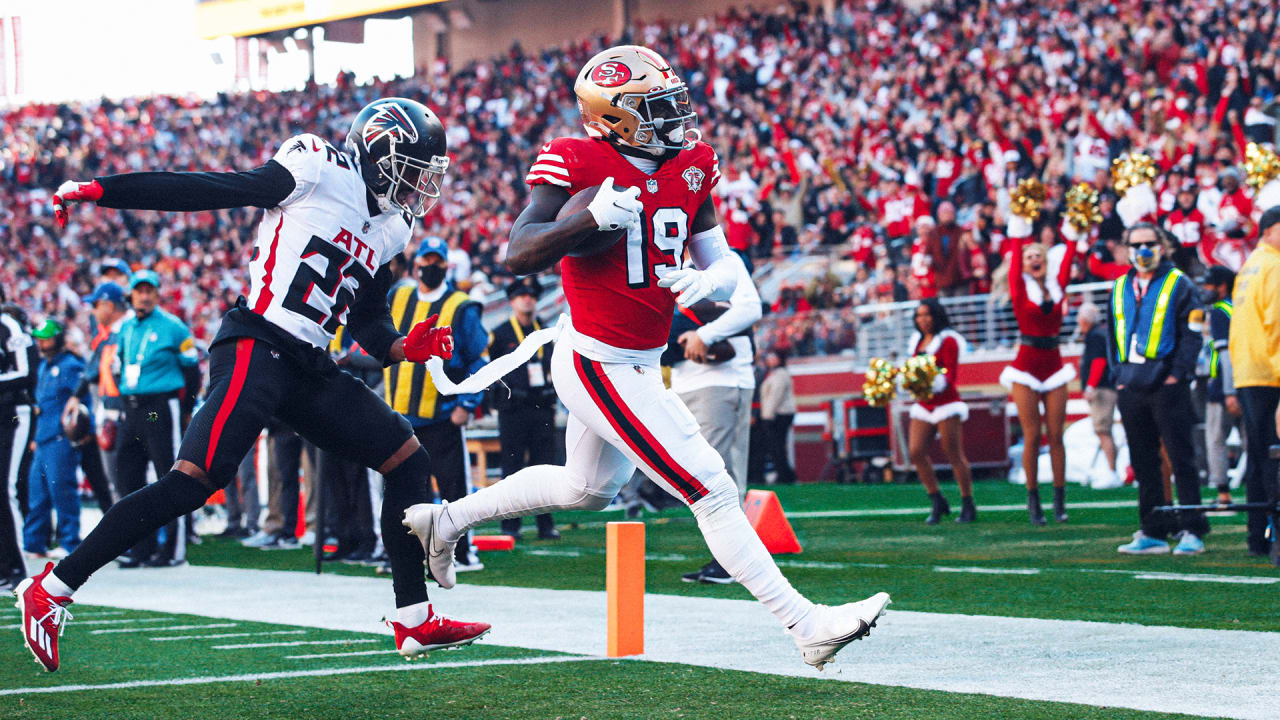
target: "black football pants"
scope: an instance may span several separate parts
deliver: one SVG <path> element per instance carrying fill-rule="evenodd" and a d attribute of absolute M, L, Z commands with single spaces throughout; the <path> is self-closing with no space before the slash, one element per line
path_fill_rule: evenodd
<path fill-rule="evenodd" d="M 1130 460 L 1138 486 L 1141 529 L 1150 538 L 1163 540 L 1179 529 L 1188 531 L 1203 539 L 1210 529 L 1203 511 L 1191 511 L 1178 514 L 1151 512 L 1152 508 L 1166 504 L 1161 469 L 1160 447 L 1162 440 L 1171 464 L 1178 505 L 1201 505 L 1199 477 L 1192 442 L 1192 428 L 1196 421 L 1189 388 L 1186 382 L 1160 385 L 1154 390 L 1142 391 L 1126 388 L 1118 391 L 1117 402 L 1130 451 Z"/>
<path fill-rule="evenodd" d="M 72 588 L 78 588 L 95 571 L 150 531 L 180 515 L 197 510 L 208 497 L 234 479 L 239 465 L 262 430 L 275 416 L 319 447 L 376 469 L 393 457 L 413 434 L 408 422 L 358 379 L 333 367 L 328 371 L 310 369 L 265 341 L 246 337 L 216 344 L 210 351 L 210 382 L 206 402 L 195 415 L 183 439 L 178 457 L 205 471 L 207 478 L 196 478 L 173 469 L 162 480 L 119 501 L 75 552 L 60 563 L 54 573 Z M 386 475 L 382 520 L 384 542 L 392 563 L 397 606 L 427 601 L 422 545 L 400 525 L 406 507 L 431 500 L 427 480 L 430 468 L 426 453 L 419 449 Z"/>
<path fill-rule="evenodd" d="M 1252 386 L 1236 388 L 1244 421 L 1247 459 L 1244 480 L 1247 503 L 1267 502 L 1273 505 L 1277 502 L 1279 461 L 1270 457 L 1269 450 L 1277 441 L 1275 418 L 1277 406 L 1280 402 L 1280 387 Z M 1260 509 L 1248 512 L 1247 541 L 1250 550 L 1259 554 L 1269 552 L 1269 545 L 1265 536 L 1269 513 Z"/>
<path fill-rule="evenodd" d="M 21 552 L 21 529 L 23 518 L 17 495 L 17 481 L 21 473 L 24 477 L 31 457 L 30 443 L 34 428 L 34 414 L 31 406 L 0 405 L 0 482 L 4 483 L 0 490 L 0 580 L 25 567 Z"/>
<path fill-rule="evenodd" d="M 466 496 L 469 489 L 468 477 L 469 465 L 463 428 L 446 419 L 433 424 L 413 428 L 413 432 L 432 459 L 432 470 L 441 498 L 447 501 L 454 501 Z M 455 557 L 458 563 L 469 564 L 471 531 L 457 543 Z M 386 540 L 384 528 L 384 545 Z"/>

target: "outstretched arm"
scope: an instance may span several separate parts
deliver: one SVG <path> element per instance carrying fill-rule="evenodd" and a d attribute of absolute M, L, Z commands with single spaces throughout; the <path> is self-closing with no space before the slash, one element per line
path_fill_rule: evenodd
<path fill-rule="evenodd" d="M 251 206 L 265 208 L 276 207 L 286 200 L 296 188 L 295 178 L 289 170 L 275 160 L 271 160 L 255 170 L 240 172 L 144 172 L 101 177 L 89 182 L 68 181 L 62 184 L 53 196 L 52 201 L 56 221 L 61 228 L 67 221 L 66 205 L 76 202 L 93 202 L 105 208 L 175 211 L 197 211 Z"/>

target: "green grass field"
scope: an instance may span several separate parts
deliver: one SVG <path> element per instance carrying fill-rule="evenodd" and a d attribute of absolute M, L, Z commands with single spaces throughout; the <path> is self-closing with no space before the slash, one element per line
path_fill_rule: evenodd
<path fill-rule="evenodd" d="M 64 641 L 64 668 L 55 674 L 41 673 L 19 641 L 14 610 L 0 611 L 9 638 L 0 644 L 0 717 L 7 718 L 569 718 L 1166 718 L 1168 714 L 988 696 L 761 674 L 685 665 L 582 657 L 481 643 L 409 664 L 398 658 L 387 636 L 78 605 Z M 1074 508 L 1069 524 L 1032 528 L 1023 512 L 982 512 L 977 525 L 924 527 L 924 502 L 919 485 L 823 486 L 777 488 L 805 552 L 777 558 L 797 588 L 817 601 L 838 602 L 886 589 L 895 597 L 892 609 L 1271 631 L 1280 630 L 1274 584 L 1241 584 L 1242 577 L 1267 581 L 1280 572 L 1244 551 L 1243 516 L 1214 518 L 1208 553 L 1199 557 L 1123 557 L 1114 552 L 1136 526 L 1135 508 Z M 515 552 L 483 553 L 485 571 L 459 576 L 462 583 L 600 591 L 604 575 L 604 521 L 620 518 L 619 512 L 562 514 L 557 519 L 565 538 L 557 542 L 522 541 Z M 682 584 L 678 575 L 705 562 L 706 549 L 687 510 L 675 509 L 647 518 L 647 591 L 688 596 L 749 598 L 743 588 Z M 191 563 L 311 572 L 311 550 L 265 552 L 243 548 L 231 541 L 209 538 L 191 549 Z M 978 505 L 1021 504 L 1023 491 L 1002 482 L 978 486 Z M 1100 492 L 1073 489 L 1070 499 L 1079 503 L 1134 500 L 1132 489 Z M 814 511 L 864 511 L 915 507 L 918 514 L 805 518 Z M 33 689 L 129 683 L 144 685 L 41 693 Z M 334 564 L 326 572 L 373 575 L 369 568 Z M 226 647 L 248 643 L 307 643 L 255 648 Z M 264 629 L 277 635 L 249 637 Z"/>
<path fill-rule="evenodd" d="M 817 602 L 842 602 L 885 589 L 895 598 L 893 609 L 1272 631 L 1280 630 L 1275 585 L 1142 579 L 1135 576 L 1162 573 L 1277 578 L 1280 572 L 1262 559 L 1245 553 L 1244 515 L 1211 518 L 1212 529 L 1204 556 L 1121 556 L 1115 551 L 1137 527 L 1136 507 L 1070 509 L 1070 522 L 1038 528 L 1029 525 L 1025 511 L 982 512 L 976 524 L 964 526 L 947 521 L 931 528 L 923 525 L 925 499 L 919 485 L 813 485 L 775 488 L 787 513 L 921 507 L 916 515 L 790 519 L 805 552 L 776 558 L 795 586 Z M 522 541 L 515 552 L 482 553 L 485 571 L 460 575 L 463 583 L 588 590 L 603 589 L 604 522 L 622 518 L 617 511 L 600 513 L 565 513 L 556 517 L 564 536 L 561 541 Z M 740 586 L 691 585 L 680 581 L 680 574 L 697 568 L 710 557 L 689 511 L 675 507 L 647 520 L 647 588 L 649 592 L 714 597 L 750 598 Z M 219 539 L 191 549 L 193 563 L 272 569 L 308 570 L 314 567 L 310 549 L 264 552 Z M 979 505 L 1019 505 L 1026 501 L 1023 489 L 1005 483 L 981 483 L 975 492 Z M 1069 502 L 1137 501 L 1134 489 L 1099 491 L 1071 488 Z M 338 564 L 324 571 L 372 575 L 372 569 Z M 1036 574 L 996 574 L 972 571 L 1036 570 Z M 497 533 L 497 525 L 476 531 Z"/>

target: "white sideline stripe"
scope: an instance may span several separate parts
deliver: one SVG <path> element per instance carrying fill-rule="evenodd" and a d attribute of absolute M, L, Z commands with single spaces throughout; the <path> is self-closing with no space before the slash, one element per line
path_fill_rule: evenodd
<path fill-rule="evenodd" d="M 127 619 L 107 620 L 102 620 L 72 621 L 76 627 L 91 625 L 111 625 L 133 623 L 164 622 L 176 619 L 172 617 L 159 617 L 157 618 Z M 22 629 L 21 623 L 15 625 L 5 626 L 5 629 Z"/>
<path fill-rule="evenodd" d="M 218 628 L 237 627 L 239 623 L 208 623 L 206 624 L 191 624 L 160 627 L 120 628 L 94 630 L 89 633 L 95 635 L 102 634 L 127 633 L 134 632 L 160 632 L 212 628 Z"/>
<path fill-rule="evenodd" d="M 308 632 L 307 630 L 280 630 L 282 631 L 258 632 L 245 632 L 210 634 L 198 634 L 160 637 L 154 637 L 148 638 L 152 641 L 171 641 L 195 639 L 222 639 L 238 637 L 250 637 L 274 635 L 293 635 L 304 634 Z"/>
<path fill-rule="evenodd" d="M 252 643 L 221 645 L 211 646 L 217 650 L 246 649 L 311 645 L 356 644 L 379 642 L 381 638 L 351 638 L 345 639 L 302 641 L 292 641 L 273 643 Z"/>
<path fill-rule="evenodd" d="M 297 660 L 304 659 L 313 659 L 339 657 L 364 656 L 386 654 L 398 654 L 399 651 L 394 649 L 381 649 L 379 650 L 356 651 L 350 652 L 309 654 L 285 656 L 285 659 Z"/>
<path fill-rule="evenodd" d="M 890 516 L 911 515 L 927 512 L 928 508 L 924 506 L 907 508 L 849 509 L 845 510 L 785 512 L 787 518 L 821 518 Z M 1098 501 L 1071 503 L 1068 508 L 1097 509 L 1134 508 L 1138 502 L 1134 499 L 1118 501 Z M 981 505 L 976 508 L 980 511 L 989 512 L 1026 511 L 1026 504 L 991 505 Z"/>
<path fill-rule="evenodd" d="M 982 567 L 971 566 L 969 567 L 958 567 L 936 566 L 932 569 L 936 572 L 963 573 L 992 574 L 1001 575 L 1005 574 L 1012 575 L 1035 575 L 1040 573 L 1040 570 L 1036 568 L 1004 568 Z"/>
<path fill-rule="evenodd" d="M 0 696 L 126 689 L 149 687 L 180 686 L 228 682 L 252 682 L 270 680 L 360 674 L 378 672 L 397 672 L 452 668 L 512 665 L 525 665 L 600 660 L 604 658 L 592 656 L 539 656 L 539 657 L 432 663 L 403 663 L 391 665 L 304 670 L 249 674 L 184 678 L 165 680 L 142 680 L 92 685 L 87 684 L 7 689 L 0 689 Z"/>

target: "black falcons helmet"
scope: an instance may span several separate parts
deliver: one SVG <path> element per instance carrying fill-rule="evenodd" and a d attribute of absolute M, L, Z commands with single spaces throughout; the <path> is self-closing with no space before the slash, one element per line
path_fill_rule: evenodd
<path fill-rule="evenodd" d="M 374 195 L 382 211 L 401 210 L 415 217 L 423 217 L 440 194 L 440 181 L 448 168 L 447 143 L 443 126 L 434 113 L 423 104 L 404 98 L 383 98 L 370 103 L 355 116 L 346 141 L 347 149 L 357 161 L 365 184 Z"/>

